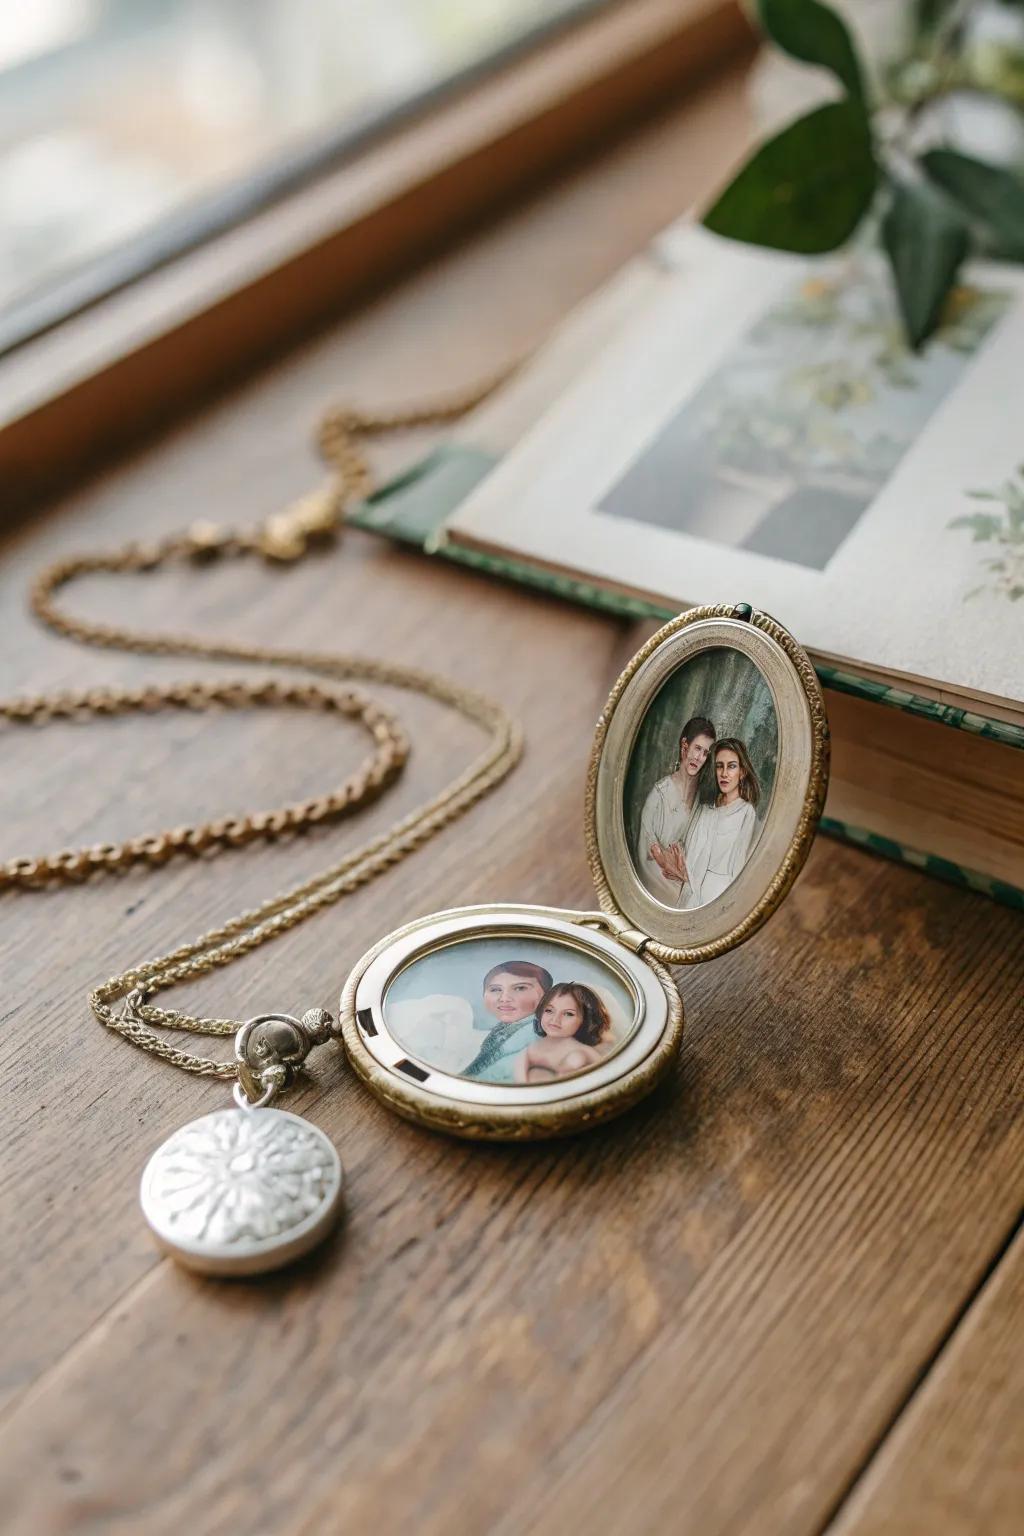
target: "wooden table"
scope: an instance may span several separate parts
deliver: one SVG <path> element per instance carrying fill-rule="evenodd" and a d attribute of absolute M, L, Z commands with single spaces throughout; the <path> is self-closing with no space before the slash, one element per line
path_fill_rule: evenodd
<path fill-rule="evenodd" d="M 147 1154 L 176 1125 L 225 1102 L 224 1087 L 184 1076 L 102 1033 L 85 1003 L 88 986 L 311 872 L 439 786 L 475 746 L 470 729 L 403 697 L 417 751 L 402 784 L 363 820 L 292 843 L 2 902 L 4 1047 L 3 1508 L 5 1531 L 497 1533 L 1000 1533 L 1020 1529 L 1024 1242 L 1020 1235 L 1022 921 L 1009 910 L 823 839 L 783 910 L 742 950 L 680 977 L 689 1021 L 680 1066 L 667 1088 L 607 1130 L 571 1143 L 513 1149 L 456 1144 L 398 1122 L 323 1052 L 290 1104 L 334 1136 L 350 1172 L 344 1232 L 318 1256 L 265 1283 L 199 1282 L 158 1257 L 136 1211 L 137 1178 Z M 201 513 L 249 523 L 314 482 L 310 427 L 327 400 L 387 403 L 472 379 L 534 339 L 725 168 L 741 132 L 737 77 L 728 77 L 137 455 L 5 537 L 3 691 L 194 674 L 194 665 L 82 652 L 32 628 L 22 609 L 25 582 L 44 557 L 177 527 Z M 342 548 L 280 575 L 245 566 L 82 585 L 82 610 L 422 661 L 504 698 L 526 724 L 528 756 L 512 780 L 449 833 L 370 889 L 187 994 L 202 1013 L 333 1007 L 348 966 L 382 933 L 432 908 L 498 898 L 593 906 L 580 830 L 583 774 L 594 720 L 638 630 L 350 535 Z M 4 732 L 5 853 L 40 851 L 312 793 L 355 762 L 362 745 L 327 719 L 255 712 Z"/>

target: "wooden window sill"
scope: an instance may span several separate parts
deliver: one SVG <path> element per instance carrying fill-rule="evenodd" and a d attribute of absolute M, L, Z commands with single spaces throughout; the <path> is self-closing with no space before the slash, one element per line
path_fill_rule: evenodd
<path fill-rule="evenodd" d="M 552 171 L 670 100 L 699 77 L 750 45 L 751 34 L 736 0 L 638 0 L 598 14 L 388 137 L 365 155 L 9 355 L 0 365 L 0 471 L 5 511 L 16 512 L 152 429 L 410 267 Z"/>

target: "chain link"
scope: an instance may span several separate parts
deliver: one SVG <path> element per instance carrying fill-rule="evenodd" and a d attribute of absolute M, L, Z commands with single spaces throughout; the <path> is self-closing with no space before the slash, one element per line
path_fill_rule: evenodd
<path fill-rule="evenodd" d="M 96 688 L 80 692 L 0 702 L 0 717 L 17 724 L 38 724 L 61 718 L 114 715 L 134 710 L 149 712 L 169 707 L 200 711 L 214 708 L 293 706 L 314 709 L 360 720 L 374 740 L 376 748 L 359 769 L 333 791 L 307 801 L 135 837 L 118 844 L 99 844 L 35 858 L 17 858 L 0 865 L 0 893 L 11 887 L 39 887 L 55 881 L 79 881 L 101 870 L 116 871 L 140 864 L 158 866 L 178 854 L 205 855 L 214 850 L 244 846 L 259 839 L 268 841 L 346 816 L 384 791 L 402 770 L 409 753 L 409 741 L 395 719 L 357 689 L 329 690 L 317 685 L 266 680 L 150 685 L 136 689 Z"/>
<path fill-rule="evenodd" d="M 371 682 L 414 692 L 454 710 L 488 734 L 487 748 L 438 794 L 331 867 L 160 957 L 147 960 L 97 986 L 89 998 L 98 1021 L 135 1045 L 193 1074 L 236 1079 L 238 1065 L 186 1051 L 161 1038 L 158 1028 L 212 1036 L 236 1033 L 240 1020 L 207 1019 L 152 1004 L 155 993 L 207 974 L 258 948 L 373 880 L 434 837 L 504 779 L 522 754 L 520 727 L 493 700 L 428 671 L 364 657 L 210 640 L 184 633 L 157 633 L 79 619 L 60 606 L 64 588 L 83 574 L 148 573 L 178 561 L 202 562 L 257 555 L 277 562 L 299 559 L 311 541 L 330 538 L 339 530 L 346 505 L 370 492 L 371 474 L 360 440 L 385 433 L 450 422 L 481 402 L 507 377 L 508 371 L 464 394 L 428 407 L 387 415 L 338 410 L 326 414 L 318 433 L 319 447 L 332 472 L 329 484 L 254 530 L 236 531 L 205 522 L 155 545 L 133 544 L 113 553 L 84 555 L 55 562 L 40 573 L 30 592 L 31 611 L 49 629 L 77 643 L 152 655 L 178 655 L 254 663 L 305 671 L 332 683 Z M 34 858 L 13 858 L 0 865 L 0 891 L 82 881 L 94 874 L 141 865 L 154 868 L 177 856 L 226 850 L 295 833 L 351 814 L 383 793 L 402 770 L 410 742 L 394 716 L 356 688 L 270 680 L 184 683 L 37 695 L 0 702 L 0 718 L 14 725 L 39 724 L 54 719 L 176 708 L 297 707 L 319 710 L 358 721 L 374 741 L 369 757 L 333 791 L 305 802 Z"/>

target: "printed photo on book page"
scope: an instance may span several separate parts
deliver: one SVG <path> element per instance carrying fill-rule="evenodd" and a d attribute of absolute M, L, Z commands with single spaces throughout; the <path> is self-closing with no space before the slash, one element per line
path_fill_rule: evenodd
<path fill-rule="evenodd" d="M 1024 444 L 1018 426 L 1024 415 L 1024 271 L 1006 266 L 974 265 L 949 297 L 939 330 L 918 355 L 905 346 L 888 273 L 876 252 L 863 249 L 812 262 L 719 239 L 693 226 L 676 226 L 662 240 L 673 275 L 658 303 L 648 305 L 457 510 L 445 528 L 452 541 L 510 555 L 673 605 L 742 600 L 779 616 L 817 657 L 932 687 L 951 696 L 1015 706 L 1024 692 Z"/>

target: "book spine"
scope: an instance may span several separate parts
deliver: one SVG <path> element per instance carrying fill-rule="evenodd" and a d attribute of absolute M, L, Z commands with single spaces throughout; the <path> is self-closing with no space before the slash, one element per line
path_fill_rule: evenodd
<path fill-rule="evenodd" d="M 820 830 L 827 835 L 843 840 L 865 850 L 902 863 L 940 880 L 977 892 L 1013 909 L 1024 911 L 1024 890 L 990 876 L 961 866 L 949 860 L 908 847 L 894 840 L 826 816 L 820 821 Z"/>

